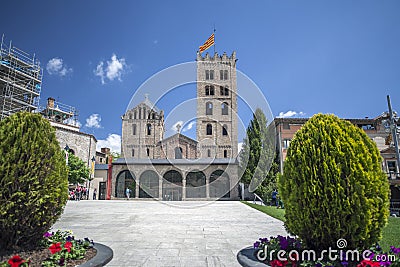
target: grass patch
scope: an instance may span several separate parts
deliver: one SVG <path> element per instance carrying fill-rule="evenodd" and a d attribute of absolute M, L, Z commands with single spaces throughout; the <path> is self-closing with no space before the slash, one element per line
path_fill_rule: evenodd
<path fill-rule="evenodd" d="M 383 230 L 382 236 L 382 240 L 379 242 L 384 251 L 389 251 L 390 247 L 391 246 L 400 247 L 400 218 L 390 217 L 389 218 L 388 223 L 384 229 Z"/>
<path fill-rule="evenodd" d="M 390 246 L 400 247 L 400 218 L 389 217 L 388 224 L 384 227 L 382 235 L 382 239 L 379 243 L 381 247 L 382 247 L 384 251 L 389 251 Z M 270 216 L 280 220 L 284 222 L 285 220 L 284 213 L 285 215 L 285 209 L 277 209 L 276 207 L 268 206 L 263 206 L 243 201 L 241 202 L 245 204 L 266 214 Z"/>
<path fill-rule="evenodd" d="M 285 221 L 285 217 L 284 216 L 285 212 L 284 209 L 277 209 L 276 207 L 272 206 L 263 206 L 251 203 L 245 202 L 247 201 L 242 201 L 242 203 L 243 203 L 268 215 L 269 215 L 274 218 L 278 219 L 284 222 Z"/>

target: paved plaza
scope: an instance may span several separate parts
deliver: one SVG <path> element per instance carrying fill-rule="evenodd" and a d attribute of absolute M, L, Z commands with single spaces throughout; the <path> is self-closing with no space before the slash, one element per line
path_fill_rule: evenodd
<path fill-rule="evenodd" d="M 112 248 L 114 252 L 114 259 L 106 266 L 188 266 L 192 267 L 203 266 L 240 266 L 236 259 L 236 255 L 239 250 L 252 244 L 260 237 L 268 237 L 279 234 L 287 235 L 282 222 L 236 201 L 202 202 L 197 201 L 169 202 L 128 200 L 115 200 L 111 201 L 69 201 L 60 220 L 54 225 L 53 229 L 72 230 L 77 238 L 89 237 L 95 241 L 106 245 Z"/>

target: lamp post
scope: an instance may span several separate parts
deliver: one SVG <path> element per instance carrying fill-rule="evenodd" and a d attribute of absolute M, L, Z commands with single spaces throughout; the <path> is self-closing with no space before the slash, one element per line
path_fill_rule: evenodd
<path fill-rule="evenodd" d="M 91 159 L 91 168 L 89 174 L 88 184 L 87 191 L 87 200 L 89 199 L 89 195 L 90 185 L 91 180 L 94 178 L 94 169 L 95 159 L 94 155 Z"/>
<path fill-rule="evenodd" d="M 68 165 L 68 154 L 70 150 L 69 146 L 66 144 L 66 146 L 64 148 L 65 153 L 66 165 Z"/>

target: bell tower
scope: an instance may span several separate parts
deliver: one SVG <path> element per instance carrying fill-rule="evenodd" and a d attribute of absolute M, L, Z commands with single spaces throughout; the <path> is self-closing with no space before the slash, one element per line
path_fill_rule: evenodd
<path fill-rule="evenodd" d="M 237 155 L 238 143 L 237 139 L 238 132 L 237 127 L 237 93 L 236 70 L 236 51 L 229 57 L 225 52 L 222 56 L 216 53 L 211 57 L 208 53 L 203 57 L 199 52 L 197 56 L 197 127 L 196 132 L 198 144 L 198 149 L 200 152 L 200 158 L 235 158 Z"/>

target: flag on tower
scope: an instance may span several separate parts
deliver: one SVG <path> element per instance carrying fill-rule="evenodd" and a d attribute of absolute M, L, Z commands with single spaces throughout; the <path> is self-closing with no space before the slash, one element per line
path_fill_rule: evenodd
<path fill-rule="evenodd" d="M 213 45 L 214 45 L 214 33 L 213 33 L 202 46 L 199 47 L 199 52 L 201 53 L 209 48 Z"/>

